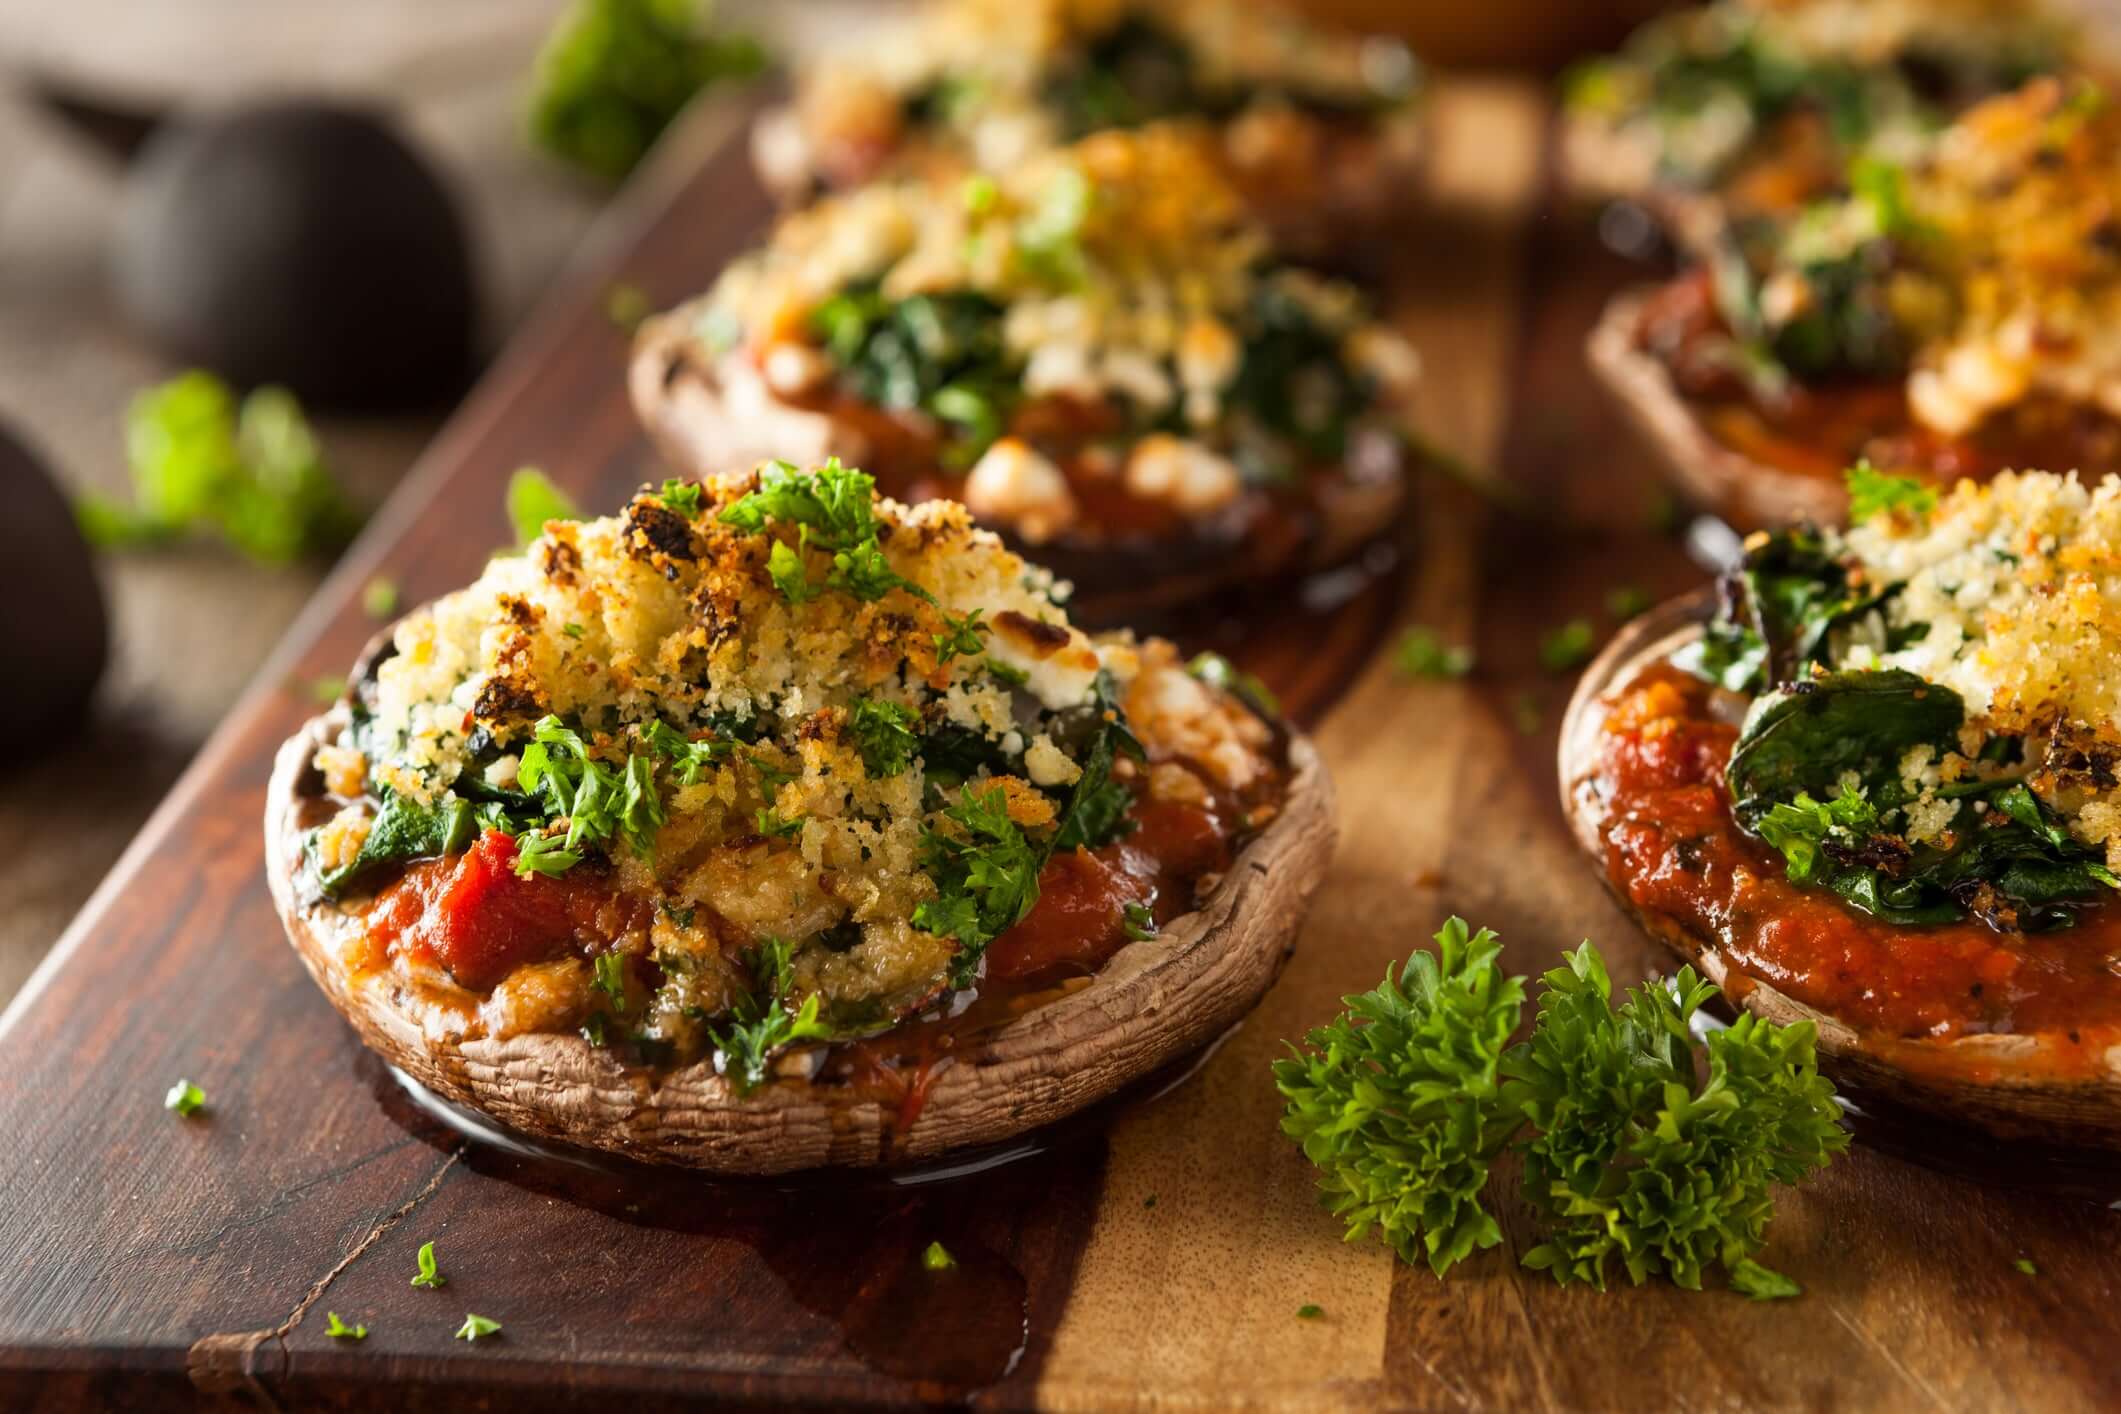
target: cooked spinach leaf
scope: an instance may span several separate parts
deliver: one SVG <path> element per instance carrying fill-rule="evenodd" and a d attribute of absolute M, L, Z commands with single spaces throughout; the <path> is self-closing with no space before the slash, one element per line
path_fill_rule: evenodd
<path fill-rule="evenodd" d="M 1019 394 L 1017 365 L 1002 341 L 1002 307 L 984 295 L 969 290 L 915 295 L 893 301 L 882 294 L 875 281 L 851 286 L 818 307 L 811 319 L 827 350 L 862 397 L 883 408 L 924 410 L 953 431 L 942 453 L 947 466 L 967 467 L 1002 433 Z"/>
<path fill-rule="evenodd" d="M 458 852 L 468 847 L 478 827 L 471 804 L 451 794 L 443 797 L 433 806 L 424 806 L 411 798 L 384 790 L 381 806 L 355 859 L 330 871 L 314 865 L 314 833 L 309 847 L 319 889 L 326 899 L 339 899 L 353 882 L 379 866 Z"/>
<path fill-rule="evenodd" d="M 1829 632 L 1885 603 L 1892 590 L 1852 581 L 1848 568 L 1832 553 L 1821 534 L 1808 526 L 1776 533 L 1749 548 L 1742 563 L 1719 582 L 1719 606 L 1699 645 L 1675 658 L 1681 666 L 1736 692 L 1754 692 L 1795 681 L 1810 665 L 1824 661 Z"/>

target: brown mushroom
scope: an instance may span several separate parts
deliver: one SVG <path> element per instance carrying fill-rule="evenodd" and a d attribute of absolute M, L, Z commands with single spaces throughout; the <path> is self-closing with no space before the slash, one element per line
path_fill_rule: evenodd
<path fill-rule="evenodd" d="M 1781 469 L 1740 453 L 1715 438 L 1680 391 L 1667 366 L 1641 345 L 1641 324 L 1653 290 L 1640 288 L 1622 291 L 1609 302 L 1587 340 L 1586 355 L 1593 372 L 1625 410 L 1633 427 L 1656 454 L 1665 477 L 1689 500 L 1746 529 L 1794 522 L 1839 523 L 1848 513 L 1847 495 L 1843 483 Z"/>
<path fill-rule="evenodd" d="M 1299 923 L 1330 859 L 1336 836 L 1332 787 L 1314 748 L 1300 736 L 1289 741 L 1292 776 L 1281 813 L 1245 846 L 1199 908 L 1120 950 L 1088 983 L 977 1038 L 940 1072 L 911 1126 L 897 1127 L 895 1107 L 851 1088 L 780 1077 L 743 1096 L 707 1060 L 660 1074 L 629 1068 L 576 1035 L 536 1034 L 501 1040 L 468 1037 L 386 972 L 351 973 L 342 959 L 365 931 L 357 911 L 301 895 L 303 811 L 314 797 L 314 753 L 344 729 L 347 707 L 308 721 L 279 751 L 269 789 L 265 822 L 270 888 L 290 939 L 315 981 L 371 1048 L 429 1089 L 529 1134 L 653 1161 L 734 1174 L 919 1161 L 1016 1136 L 1065 1117 L 1209 1042 L 1254 1007 L 1292 952 Z"/>
<path fill-rule="evenodd" d="M 1351 439 L 1350 455 L 1338 473 L 1314 476 L 1314 501 L 1304 512 L 1291 512 L 1281 500 L 1237 507 L 1243 514 L 1190 519 L 1182 536 L 1097 539 L 1066 533 L 1031 546 L 1004 524 L 993 526 L 1011 545 L 1075 585 L 1071 613 L 1078 621 L 1098 627 L 1136 621 L 1244 584 L 1314 572 L 1343 563 L 1397 523 L 1409 484 L 1404 449 L 1390 438 Z M 739 354 L 710 351 L 699 335 L 698 306 L 686 305 L 644 322 L 637 336 L 628 381 L 636 412 L 666 457 L 688 475 L 705 478 L 747 471 L 772 456 L 808 465 L 836 455 L 859 466 L 871 455 L 870 431 L 780 399 Z M 1261 526 L 1264 517 L 1300 516 L 1288 527 Z"/>
<path fill-rule="evenodd" d="M 2107 1050 L 2103 1071 L 2089 1076 L 2060 1074 L 2043 1060 L 2068 1042 L 2057 1033 L 1971 1034 L 1936 1040 L 1870 1033 L 1792 998 L 1766 980 L 1744 973 L 1712 938 L 1691 930 L 1669 916 L 1637 907 L 1606 867 L 1608 809 L 1598 771 L 1599 747 L 1612 697 L 1641 671 L 1698 638 L 1714 606 L 1713 593 L 1705 590 L 1662 604 L 1624 627 L 1584 673 L 1564 717 L 1558 750 L 1562 808 L 1577 841 L 1592 856 L 1615 899 L 1652 937 L 1692 963 L 1743 1008 L 1779 1024 L 1807 1018 L 1817 1024 L 1821 1066 L 1860 1102 L 1866 1097 L 1973 1125 L 2005 1138 L 2035 1139 L 2068 1145 L 2121 1149 L 2121 1044 Z"/>

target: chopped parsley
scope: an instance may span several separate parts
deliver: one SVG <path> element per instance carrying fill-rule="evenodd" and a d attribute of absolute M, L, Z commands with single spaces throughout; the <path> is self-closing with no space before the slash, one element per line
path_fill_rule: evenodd
<path fill-rule="evenodd" d="M 563 625 L 563 632 L 572 639 L 580 640 L 584 637 L 585 629 L 581 623 L 571 622 Z"/>
<path fill-rule="evenodd" d="M 604 993 L 609 1000 L 613 1010 L 622 1013 L 627 1010 L 626 970 L 624 957 L 615 951 L 598 954 L 593 963 L 593 988 Z"/>
<path fill-rule="evenodd" d="M 532 742 L 523 749 L 517 770 L 520 790 L 542 795 L 552 817 L 569 821 L 561 851 L 577 857 L 564 864 L 527 866 L 558 873 L 577 861 L 588 847 L 607 846 L 616 838 L 624 841 L 638 856 L 647 857 L 667 816 L 654 781 L 650 757 L 632 753 L 618 770 L 597 759 L 581 735 L 550 714 L 534 724 Z M 527 870 L 519 855 L 518 873 Z"/>
<path fill-rule="evenodd" d="M 395 614 L 400 602 L 400 592 L 396 583 L 387 577 L 377 576 L 364 585 L 362 596 L 363 611 L 371 618 L 380 621 L 389 619 Z"/>
<path fill-rule="evenodd" d="M 579 521 L 581 513 L 571 498 L 536 467 L 525 466 L 515 471 L 508 484 L 505 500 L 507 513 L 519 546 L 528 546 L 542 535 L 548 521 Z"/>
<path fill-rule="evenodd" d="M 528 878 L 533 874 L 560 875 L 582 861 L 583 853 L 565 848 L 564 836 L 530 831 L 517 838 L 517 853 L 514 871 L 519 877 Z"/>
<path fill-rule="evenodd" d="M 920 740 L 913 730 L 920 718 L 912 708 L 897 703 L 871 698 L 857 703 L 848 720 L 848 731 L 870 776 L 880 778 L 896 776 L 908 769 L 919 752 Z"/>
<path fill-rule="evenodd" d="M 814 471 L 803 471 L 781 461 L 761 469 L 759 487 L 723 509 L 719 521 L 748 533 L 763 534 L 775 522 L 797 529 L 797 544 L 779 540 L 769 553 L 767 575 L 791 604 L 803 604 L 828 591 L 841 591 L 863 601 L 875 601 L 897 588 L 933 602 L 933 595 L 893 572 L 879 544 L 873 478 L 832 458 Z M 804 552 L 814 548 L 831 556 L 831 567 L 822 581 L 810 581 Z"/>
<path fill-rule="evenodd" d="M 1622 585 L 1610 590 L 1606 596 L 1605 603 L 1608 614 L 1617 621 L 1625 622 L 1639 616 L 1649 608 L 1651 600 L 1648 594 L 1638 587 L 1631 585 Z"/>
<path fill-rule="evenodd" d="M 1152 910 L 1145 904 L 1138 902 L 1129 902 L 1123 906 L 1123 927 L 1127 937 L 1135 941 L 1145 941 L 1156 937 L 1158 933 Z"/>
<path fill-rule="evenodd" d="M 919 903 L 911 919 L 917 928 L 959 942 L 959 953 L 953 965 L 954 985 L 967 986 L 985 946 L 1028 914 L 1038 899 L 1038 875 L 1045 860 L 1009 815 L 1007 794 L 999 785 L 985 791 L 969 786 L 943 814 L 947 828 L 927 830 L 922 840 L 922 867 L 936 884 L 939 897 Z"/>
<path fill-rule="evenodd" d="M 1434 630 L 1426 626 L 1416 625 L 1405 631 L 1394 652 L 1394 668 L 1403 677 L 1413 679 L 1455 679 L 1464 677 L 1473 669 L 1475 658 L 1471 647 L 1446 645 Z"/>
<path fill-rule="evenodd" d="M 1542 636 L 1538 648 L 1540 665 L 1550 673 L 1565 673 L 1582 665 L 1592 656 L 1596 643 L 1595 631 L 1589 619 L 1576 618 Z"/>
<path fill-rule="evenodd" d="M 703 488 L 699 482 L 673 478 L 664 480 L 659 494 L 662 501 L 670 509 L 690 519 L 697 519 L 703 508 Z"/>
<path fill-rule="evenodd" d="M 803 823 L 802 816 L 783 817 L 777 808 L 764 807 L 757 810 L 755 817 L 756 830 L 759 835 L 766 838 L 791 838 L 800 833 Z"/>
<path fill-rule="evenodd" d="M 1031 675 L 1026 671 L 990 656 L 984 660 L 984 666 L 988 673 L 1004 684 L 1013 688 L 1022 688 L 1028 685 Z"/>
<path fill-rule="evenodd" d="M 1882 514 L 1905 514 L 1916 519 L 1925 517 L 1936 508 L 1938 497 L 1935 489 L 1912 477 L 1892 475 L 1878 471 L 1866 459 L 1847 469 L 1844 478 L 1850 501 L 1849 518 L 1851 524 L 1860 524 Z"/>
<path fill-rule="evenodd" d="M 2022 1256 L 2015 1259 L 2013 1263 L 2013 1268 L 2025 1276 L 2038 1276 L 2038 1270 L 2035 1264 L 2031 1259 Z"/>
<path fill-rule="evenodd" d="M 469 1342 L 499 1334 L 502 1328 L 500 1322 L 472 1313 L 467 1313 L 464 1323 L 455 1333 L 455 1338 Z"/>
<path fill-rule="evenodd" d="M 368 1333 L 365 1325 L 346 1325 L 336 1311 L 327 1311 L 327 1323 L 325 1333 L 328 1337 L 336 1339 L 348 1339 L 358 1341 L 366 1338 Z"/>
<path fill-rule="evenodd" d="M 922 1267 L 931 1272 L 939 1272 L 955 1268 L 958 1264 L 953 1255 L 938 1241 L 931 1241 L 922 1254 Z"/>
<path fill-rule="evenodd" d="M 803 1040 L 828 1040 L 833 1035 L 831 1028 L 819 1019 L 819 996 L 812 992 L 792 1014 L 786 1007 L 793 984 L 789 967 L 790 945 L 786 939 L 770 938 L 751 953 L 754 989 L 734 1006 L 730 1026 L 714 1033 L 717 1068 L 741 1094 L 748 1094 L 767 1079 L 770 1059 L 788 1046 Z"/>
<path fill-rule="evenodd" d="M 439 1273 L 432 1241 L 426 1241 L 418 1250 L 416 1257 L 418 1271 L 409 1285 L 431 1289 L 437 1289 L 446 1284 L 446 1278 Z"/>
<path fill-rule="evenodd" d="M 605 314 L 615 328 L 632 334 L 653 310 L 647 294 L 637 285 L 621 281 L 606 287 L 604 304 Z"/>
<path fill-rule="evenodd" d="M 1307 1320 L 1319 1320 L 1325 1315 L 1322 1307 L 1313 1303 L 1307 1303 L 1300 1306 L 1295 1313 L 1298 1319 Z"/>
<path fill-rule="evenodd" d="M 1741 1259 L 1729 1269 L 1728 1282 L 1732 1290 L 1754 1301 L 1789 1299 L 1802 1295 L 1803 1289 L 1798 1282 L 1747 1257 Z"/>
<path fill-rule="evenodd" d="M 944 613 L 945 629 L 932 634 L 939 663 L 946 664 L 959 656 L 970 657 L 980 656 L 985 649 L 981 635 L 986 627 L 982 621 L 982 610 L 974 609 L 960 618 Z"/>
<path fill-rule="evenodd" d="M 189 1117 L 202 1109 L 207 1101 L 202 1089 L 187 1079 L 181 1079 L 170 1088 L 165 1097 L 165 1108 L 183 1117 Z"/>

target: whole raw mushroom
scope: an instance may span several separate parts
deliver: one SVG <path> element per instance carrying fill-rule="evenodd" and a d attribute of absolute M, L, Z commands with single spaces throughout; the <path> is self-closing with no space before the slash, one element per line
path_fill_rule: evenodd
<path fill-rule="evenodd" d="M 460 392 L 473 368 L 477 303 L 466 231 L 446 191 L 430 166 L 379 118 L 360 109 L 309 101 L 278 100 L 168 123 L 148 142 L 132 172 L 116 246 L 115 277 L 123 312 L 172 356 L 211 368 L 238 384 L 281 383 L 313 406 L 373 409 L 437 405 Z"/>
<path fill-rule="evenodd" d="M 0 425 L 0 488 L 4 488 L 4 514 L 0 514 L 0 629 L 16 666 L 10 677 L 10 691 L 0 695 L 0 730 L 14 739 L 56 725 L 84 709 L 106 665 L 109 646 L 108 617 L 88 546 L 78 531 L 71 508 L 38 458 Z"/>

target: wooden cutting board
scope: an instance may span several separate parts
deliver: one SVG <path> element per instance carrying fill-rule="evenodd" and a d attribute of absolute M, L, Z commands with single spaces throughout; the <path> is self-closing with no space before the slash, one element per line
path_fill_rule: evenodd
<path fill-rule="evenodd" d="M 950 1182 L 730 1185 L 577 1163 L 470 1140 L 421 1110 L 330 1011 L 284 943 L 261 876 L 263 789 L 273 748 L 309 711 L 308 682 L 343 670 L 368 634 L 359 588 L 385 571 L 413 603 L 467 581 L 506 534 L 499 497 L 512 468 L 537 462 L 599 509 L 658 475 L 621 391 L 625 339 L 603 313 L 614 278 L 666 303 L 701 286 L 767 219 L 729 109 L 705 112 L 661 152 L 548 304 L 439 439 L 0 1024 L 0 1409 L 161 1408 L 178 1401 L 400 1409 L 718 1402 L 1317 1408 L 2088 1407 L 2121 1405 L 2121 1215 L 2080 1200 L 1976 1185 L 1860 1147 L 1811 1187 L 1782 1196 L 1766 1259 L 1807 1287 L 1801 1300 L 1756 1306 L 1725 1292 L 1562 1290 L 1514 1260 L 1530 1241 L 1525 1211 L 1502 1201 L 1507 1243 L 1442 1282 L 1371 1245 L 1343 1245 L 1301 1158 L 1280 1136 L 1267 1062 L 1455 912 L 1502 931 L 1513 970 L 1537 973 L 1589 934 L 1628 981 L 1661 962 L 1622 920 L 1565 834 L 1556 803 L 1553 736 L 1569 681 L 1539 668 L 1539 635 L 1579 616 L 1609 633 L 1608 592 L 1627 585 L 1661 598 L 1699 580 L 1655 518 L 1648 463 L 1586 380 L 1579 343 L 1601 299 L 1629 274 L 1549 197 L 1550 115 L 1538 90 L 1496 82 L 1451 84 L 1438 97 L 1430 211 L 1404 237 L 1390 307 L 1427 355 L 1426 431 L 1498 495 L 1431 478 L 1399 552 L 1304 612 L 1256 603 L 1190 631 L 1261 667 L 1315 729 L 1341 789 L 1343 845 L 1293 963 L 1259 1011 L 1168 1093 L 1122 1105 L 1012 1164 Z M 1406 682 L 1375 647 L 1386 621 L 1425 623 L 1480 655 L 1465 683 Z M 209 1092 L 206 1114 L 184 1122 L 161 1107 L 179 1075 Z M 933 1239 L 962 1263 L 940 1283 L 908 1277 Z M 432 1239 L 448 1286 L 413 1289 L 416 1248 Z M 502 1322 L 502 1334 L 474 1345 L 450 1338 L 470 1310 Z M 359 1344 L 326 1338 L 327 1311 L 369 1328 Z"/>

